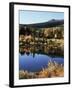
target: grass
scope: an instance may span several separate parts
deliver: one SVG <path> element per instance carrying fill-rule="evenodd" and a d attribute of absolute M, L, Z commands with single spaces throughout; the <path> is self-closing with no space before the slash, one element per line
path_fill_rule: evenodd
<path fill-rule="evenodd" d="M 27 79 L 40 78 L 46 78 L 59 77 L 63 77 L 64 75 L 64 65 L 63 64 L 59 64 L 56 62 L 55 61 L 53 62 L 50 60 L 48 63 L 47 67 L 42 69 L 41 71 L 37 72 L 30 72 L 22 70 L 19 71 L 19 79 Z"/>

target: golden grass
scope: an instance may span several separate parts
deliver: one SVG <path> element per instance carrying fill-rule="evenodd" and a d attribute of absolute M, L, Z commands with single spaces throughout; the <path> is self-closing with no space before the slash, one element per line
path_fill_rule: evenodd
<path fill-rule="evenodd" d="M 64 66 L 61 64 L 59 64 L 54 61 L 55 62 L 49 61 L 48 66 L 47 68 L 43 68 L 41 71 L 37 72 L 30 72 L 22 70 L 19 71 L 19 79 L 26 79 L 39 78 L 46 78 L 59 77 L 63 77 L 64 75 Z"/>

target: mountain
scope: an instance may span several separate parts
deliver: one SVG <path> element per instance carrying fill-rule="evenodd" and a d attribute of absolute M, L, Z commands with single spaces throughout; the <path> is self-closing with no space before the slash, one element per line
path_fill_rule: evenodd
<path fill-rule="evenodd" d="M 20 24 L 19 27 L 21 28 L 28 27 L 41 28 L 45 28 L 54 27 L 59 25 L 63 25 L 64 23 L 64 19 L 60 20 L 52 19 L 52 20 L 45 22 L 40 23 L 28 24 Z"/>

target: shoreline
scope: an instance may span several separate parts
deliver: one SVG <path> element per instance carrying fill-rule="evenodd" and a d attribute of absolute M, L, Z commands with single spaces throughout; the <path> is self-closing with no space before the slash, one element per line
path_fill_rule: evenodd
<path fill-rule="evenodd" d="M 42 70 L 38 72 L 29 72 L 25 70 L 26 71 L 22 70 L 19 70 L 19 79 L 32 79 L 35 78 L 33 79 L 38 78 L 46 78 L 59 77 L 63 77 L 64 75 L 64 65 L 63 64 L 59 64 L 56 62 L 55 61 L 53 62 L 50 60 L 48 63 L 47 67 L 46 68 L 42 68 Z"/>

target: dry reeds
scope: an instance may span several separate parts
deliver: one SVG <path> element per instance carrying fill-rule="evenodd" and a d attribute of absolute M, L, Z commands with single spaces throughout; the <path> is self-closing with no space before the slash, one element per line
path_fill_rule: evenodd
<path fill-rule="evenodd" d="M 56 62 L 54 61 L 53 63 L 51 60 L 48 62 L 48 66 L 47 67 L 42 69 L 41 71 L 37 72 L 31 72 L 20 70 L 19 73 L 19 79 L 26 79 L 39 78 L 46 78 L 59 77 L 63 77 L 64 75 L 64 65 L 60 64 L 59 64 Z"/>

